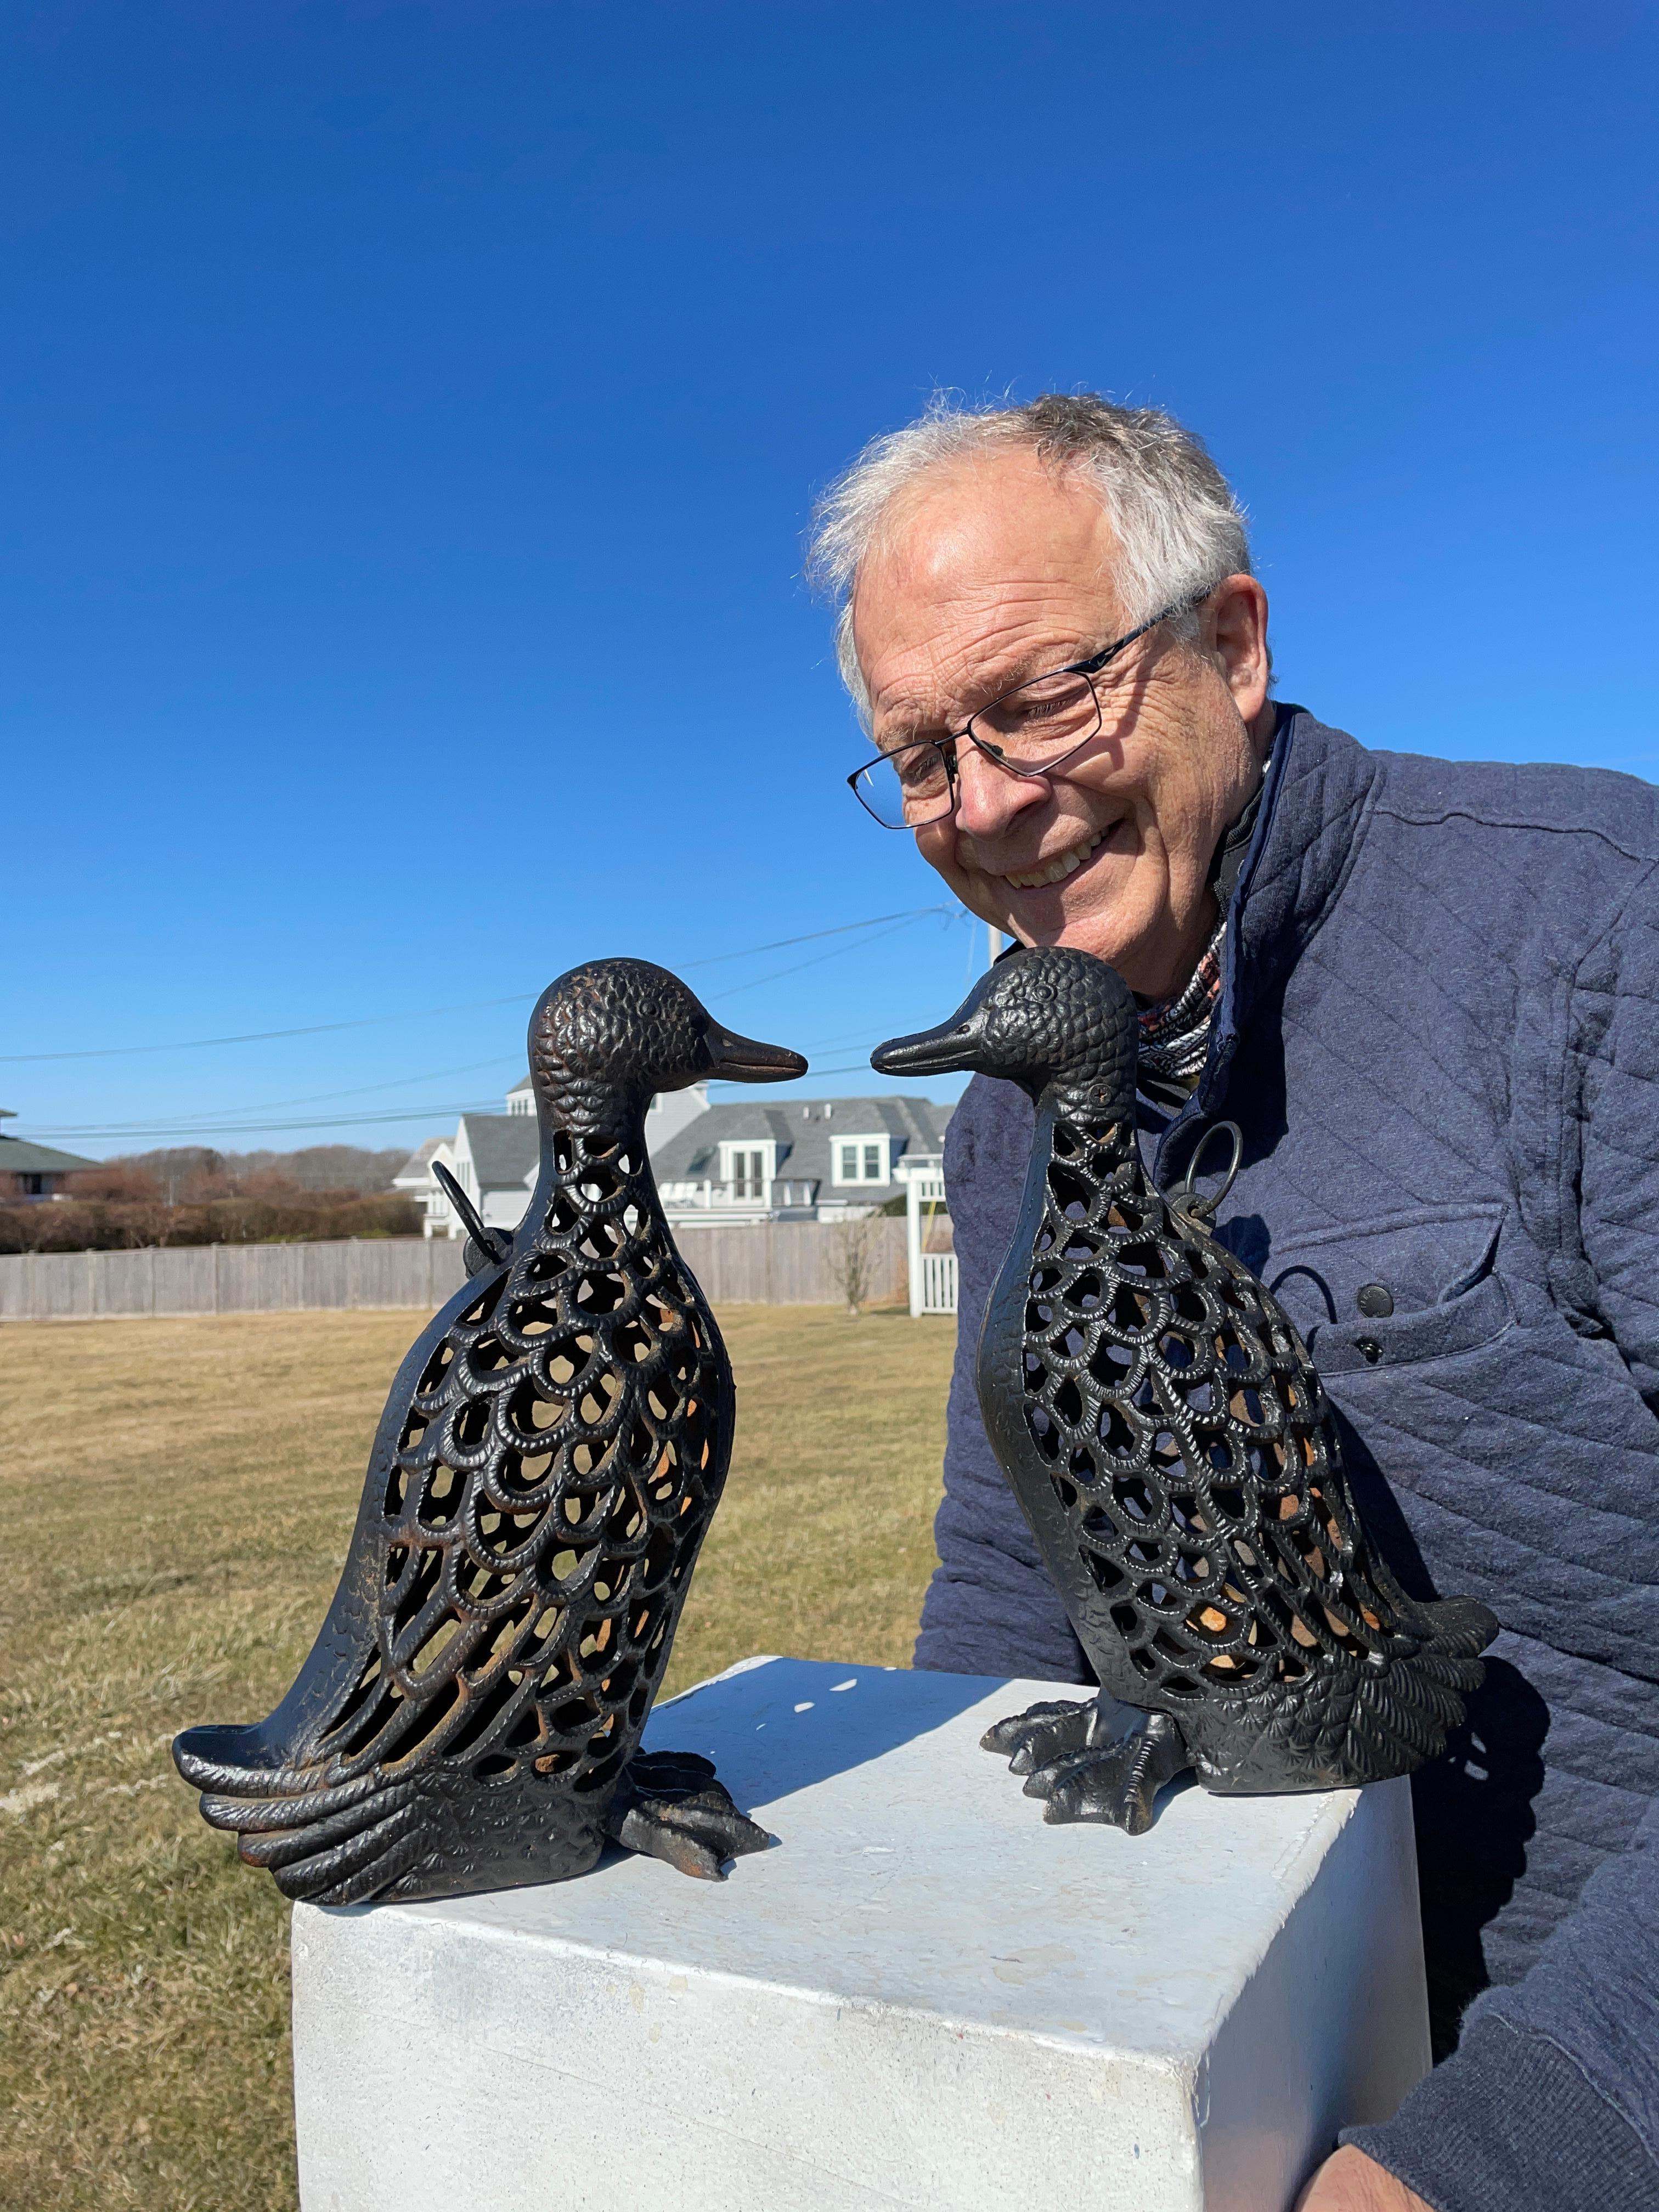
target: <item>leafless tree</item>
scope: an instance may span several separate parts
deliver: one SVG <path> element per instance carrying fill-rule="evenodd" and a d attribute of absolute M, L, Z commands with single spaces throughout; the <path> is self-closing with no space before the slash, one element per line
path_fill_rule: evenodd
<path fill-rule="evenodd" d="M 845 1297 L 849 1315 L 856 1319 L 872 1294 L 880 1225 L 874 1216 L 851 1218 L 836 1226 L 832 1265 L 836 1283 Z"/>

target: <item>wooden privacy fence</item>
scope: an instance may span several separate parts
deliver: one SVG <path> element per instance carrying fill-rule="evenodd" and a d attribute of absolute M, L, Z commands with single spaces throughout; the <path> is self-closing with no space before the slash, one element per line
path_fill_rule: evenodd
<path fill-rule="evenodd" d="M 822 1223 L 769 1223 L 751 1226 L 696 1226 L 675 1230 L 676 1242 L 710 1303 L 845 1304 L 836 1265 L 842 1224 Z M 878 1305 L 904 1300 L 907 1293 L 905 1223 L 895 1218 L 878 1217 L 850 1226 L 868 1235 L 869 1243 L 865 1300 Z"/>
<path fill-rule="evenodd" d="M 0 1321 L 88 1318 L 380 1307 L 434 1309 L 463 1282 L 462 1245 L 446 1241 L 398 1238 L 0 1255 Z"/>
<path fill-rule="evenodd" d="M 445 1239 L 392 1238 L 0 1255 L 0 1322 L 365 1308 L 436 1309 L 463 1282 L 462 1244 Z M 746 1227 L 690 1227 L 676 1231 L 676 1241 L 711 1303 L 837 1304 L 844 1299 L 836 1268 L 841 1224 L 775 1223 Z M 871 1244 L 866 1295 L 871 1304 L 902 1302 L 907 1293 L 905 1225 L 900 1220 L 879 1217 L 866 1224 Z"/>

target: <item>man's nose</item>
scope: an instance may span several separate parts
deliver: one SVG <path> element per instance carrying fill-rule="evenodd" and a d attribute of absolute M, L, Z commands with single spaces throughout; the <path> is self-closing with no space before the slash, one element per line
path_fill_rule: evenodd
<path fill-rule="evenodd" d="M 959 749 L 955 821 L 957 830 L 983 840 L 1000 836 L 1011 828 L 1023 811 L 1046 799 L 1048 788 L 1046 780 L 1012 775 L 993 763 L 970 743 L 963 743 Z"/>

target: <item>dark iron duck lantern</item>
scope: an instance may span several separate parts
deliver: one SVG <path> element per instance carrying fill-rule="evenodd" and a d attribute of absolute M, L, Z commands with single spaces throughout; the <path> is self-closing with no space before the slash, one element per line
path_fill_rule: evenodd
<path fill-rule="evenodd" d="M 942 1028 L 883 1045 L 872 1058 L 879 1073 L 910 1077 L 967 1069 L 1018 1082 L 1037 1104 L 1035 1140 L 1015 1237 L 988 1302 L 977 1352 L 977 1387 L 988 1436 L 1103 1689 L 1097 1700 L 1044 1704 L 994 1727 L 984 1747 L 1008 1754 L 1051 1820 L 1101 1820 L 1144 1832 L 1159 1788 L 1188 1768 L 1215 1793 L 1289 1792 L 1349 1786 L 1408 1772 L 1439 1753 L 1484 1673 L 1478 1656 L 1498 1632 L 1490 1611 L 1468 1597 L 1419 1604 L 1403 1592 L 1360 1527 L 1320 1379 L 1291 1322 L 1269 1292 L 1206 1231 L 1200 1209 L 1169 1202 L 1146 1179 L 1135 1136 L 1136 1006 L 1118 974 L 1085 952 L 1052 947 L 1004 957 Z"/>
<path fill-rule="evenodd" d="M 531 1018 L 528 1047 L 542 1140 L 538 1182 L 516 1232 L 488 1229 L 453 1182 L 449 1190 L 468 1226 L 471 1281 L 424 1329 L 396 1376 L 377 1436 L 345 1570 L 320 1634 L 292 1690 L 261 1724 L 194 1727 L 175 1739 L 173 1758 L 213 1826 L 236 1832 L 243 1860 L 269 1869 L 286 1895 L 329 1904 L 448 1896 L 580 1875 L 612 1840 L 705 1877 L 765 1842 L 699 1758 L 636 1750 L 726 1469 L 734 1426 L 732 1372 L 710 1311 L 671 1240 L 646 1156 L 643 1123 L 651 1096 L 708 1077 L 771 1083 L 805 1073 L 801 1056 L 726 1032 L 673 975 L 641 961 L 613 958 L 575 968 L 549 988 Z"/>

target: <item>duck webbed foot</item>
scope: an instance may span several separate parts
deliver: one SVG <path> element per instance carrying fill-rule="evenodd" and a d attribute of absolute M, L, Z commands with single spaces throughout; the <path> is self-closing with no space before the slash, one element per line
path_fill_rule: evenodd
<path fill-rule="evenodd" d="M 696 1753 L 639 1753 L 628 1763 L 605 1825 L 610 1836 L 625 1848 L 664 1860 L 688 1875 L 708 1880 L 721 1880 L 726 1862 L 769 1847 L 770 1835 L 741 1812 L 717 1778 L 713 1763 Z"/>
<path fill-rule="evenodd" d="M 1043 1702 L 996 1724 L 981 1737 L 981 1747 L 1009 1756 L 1012 1771 L 1025 1776 L 1024 1794 L 1045 1801 L 1044 1819 L 1050 1823 L 1094 1822 L 1116 1826 L 1136 1836 L 1152 1826 L 1158 1791 L 1192 1765 L 1190 1755 L 1173 1717 L 1121 1705 L 1103 1692 L 1094 1700 Z"/>

